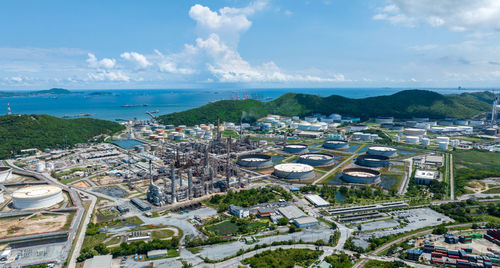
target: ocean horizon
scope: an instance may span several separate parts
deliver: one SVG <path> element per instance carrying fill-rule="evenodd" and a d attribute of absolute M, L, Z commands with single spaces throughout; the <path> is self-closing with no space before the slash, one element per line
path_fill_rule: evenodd
<path fill-rule="evenodd" d="M 338 95 L 350 98 L 362 98 L 393 94 L 409 88 L 283 88 L 259 88 L 255 89 L 131 89 L 71 90 L 71 94 L 62 94 L 56 95 L 48 94 L 29 96 L 0 97 L 0 110 L 4 109 L 3 115 L 7 113 L 7 103 L 9 103 L 12 113 L 19 114 L 46 114 L 59 117 L 70 118 L 87 117 L 115 121 L 119 119 L 137 119 L 142 120 L 152 118 L 146 112 L 150 112 L 156 116 L 196 108 L 214 101 L 247 98 L 257 99 L 263 101 L 270 101 L 288 92 L 297 93 L 312 94 L 322 96 Z M 450 94 L 480 91 L 485 91 L 489 89 L 426 88 L 422 90 L 429 90 L 444 94 Z"/>

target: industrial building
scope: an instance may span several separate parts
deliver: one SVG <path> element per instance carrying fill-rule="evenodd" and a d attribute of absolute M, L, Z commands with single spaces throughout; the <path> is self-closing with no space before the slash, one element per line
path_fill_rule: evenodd
<path fill-rule="evenodd" d="M 444 157 L 441 155 L 426 155 L 424 161 L 425 164 L 428 165 L 438 166 L 439 167 L 444 165 Z"/>
<path fill-rule="evenodd" d="M 229 207 L 229 213 L 239 218 L 244 218 L 249 216 L 249 210 L 245 208 L 231 204 Z"/>
<path fill-rule="evenodd" d="M 328 140 L 324 142 L 323 147 L 329 149 L 345 149 L 349 148 L 349 144 L 347 140 Z"/>
<path fill-rule="evenodd" d="M 284 146 L 283 151 L 288 153 L 295 154 L 309 153 L 308 147 L 308 145 L 304 144 L 288 144 Z"/>
<path fill-rule="evenodd" d="M 343 170 L 341 179 L 347 182 L 351 183 L 366 184 L 370 184 L 379 183 L 381 179 L 380 178 L 380 173 L 379 171 L 366 168 L 348 168 Z"/>
<path fill-rule="evenodd" d="M 149 259 L 156 258 L 160 258 L 167 257 L 168 255 L 168 250 L 163 249 L 161 250 L 152 250 L 147 252 L 147 258 Z"/>
<path fill-rule="evenodd" d="M 332 155 L 323 153 L 312 153 L 310 154 L 305 154 L 300 156 L 298 160 L 299 163 L 305 164 L 313 166 L 330 166 L 334 164 L 335 164 L 334 158 Z"/>
<path fill-rule="evenodd" d="M 87 259 L 84 264 L 83 267 L 84 268 L 95 268 L 112 267 L 112 255 L 102 255 L 98 256 L 95 256 L 91 259 Z"/>
<path fill-rule="evenodd" d="M 414 178 L 416 183 L 422 185 L 428 185 L 432 182 L 430 181 L 436 180 L 437 176 L 437 171 L 421 170 L 416 170 Z"/>
<path fill-rule="evenodd" d="M 274 172 L 273 174 L 278 177 L 284 179 L 309 179 L 314 177 L 314 169 L 312 166 L 304 164 L 296 163 L 287 163 L 283 164 L 279 164 L 274 167 Z"/>
<path fill-rule="evenodd" d="M 307 216 L 304 212 L 295 206 L 291 205 L 290 206 L 282 207 L 278 208 L 278 210 L 283 216 L 289 220 L 294 220 L 294 219 L 302 217 Z"/>
<path fill-rule="evenodd" d="M 394 117 L 384 116 L 380 116 L 375 119 L 375 122 L 380 124 L 385 123 L 393 123 L 394 119 Z"/>
<path fill-rule="evenodd" d="M 362 154 L 364 155 L 359 155 L 356 159 L 355 163 L 362 166 L 369 167 L 388 167 L 390 163 L 390 158 L 387 156 L 382 155 L 378 155 Z"/>
<path fill-rule="evenodd" d="M 273 166 L 273 164 L 271 156 L 262 154 L 250 154 L 246 155 L 243 155 L 239 157 L 238 156 L 237 164 L 244 167 L 249 168 L 268 168 Z"/>
<path fill-rule="evenodd" d="M 330 205 L 331 204 L 318 195 L 314 194 L 308 194 L 310 195 L 305 195 L 306 200 L 308 201 L 316 207 L 325 207 Z"/>
<path fill-rule="evenodd" d="M 333 215 L 340 215 L 349 213 L 353 213 L 370 211 L 370 212 L 374 211 L 397 208 L 408 207 L 407 203 L 400 201 L 395 202 L 384 203 L 368 205 L 353 206 L 342 208 L 338 208 L 329 210 L 328 212 Z"/>
<path fill-rule="evenodd" d="M 136 197 L 135 197 L 131 199 L 131 203 L 133 204 L 141 210 L 144 211 L 151 210 L 151 206 L 142 200 Z"/>
<path fill-rule="evenodd" d="M 49 185 L 39 185 L 35 186 L 27 187 L 16 190 L 13 192 L 12 197 L 13 204 L 15 208 L 20 209 L 36 209 L 47 208 L 55 205 L 63 201 L 64 199 L 62 191 L 60 187 Z"/>
<path fill-rule="evenodd" d="M 304 217 L 298 218 L 294 220 L 294 224 L 299 228 L 307 228 L 309 227 L 318 225 L 318 221 L 313 217 L 308 216 Z"/>
<path fill-rule="evenodd" d="M 374 155 L 380 155 L 390 157 L 392 157 L 396 155 L 397 151 L 396 149 L 390 147 L 376 146 L 372 146 L 374 147 L 369 147 L 367 151 L 367 154 Z"/>

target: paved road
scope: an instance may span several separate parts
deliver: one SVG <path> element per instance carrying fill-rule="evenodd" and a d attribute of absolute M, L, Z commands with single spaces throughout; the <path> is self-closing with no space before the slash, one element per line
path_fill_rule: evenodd
<path fill-rule="evenodd" d="M 354 154 L 348 158 L 334 168 L 329 171 L 319 178 L 312 183 L 314 185 L 320 182 L 324 179 L 331 175 L 334 172 L 339 168 L 343 166 L 354 158 L 360 154 Z"/>
<path fill-rule="evenodd" d="M 88 194 L 89 198 L 91 199 L 91 203 L 87 212 L 85 215 L 84 221 L 82 224 L 81 231 L 78 237 L 76 237 L 77 241 L 76 242 L 74 251 L 72 252 L 72 256 L 69 256 L 70 259 L 68 267 L 76 267 L 76 260 L 80 253 L 85 236 L 86 231 L 88 223 L 89 223 L 92 216 L 92 213 L 96 204 L 97 199 L 95 196 Z"/>
<path fill-rule="evenodd" d="M 403 179 L 398 190 L 398 194 L 401 195 L 405 194 L 407 190 L 409 182 L 411 178 L 413 166 L 413 158 L 409 158 L 404 160 L 406 163 L 407 161 L 409 166 L 408 173 L 405 172 L 404 178 Z"/>
<path fill-rule="evenodd" d="M 454 182 L 453 167 L 453 155 L 451 154 L 449 154 L 449 167 L 450 185 L 450 200 L 455 200 L 455 186 Z"/>

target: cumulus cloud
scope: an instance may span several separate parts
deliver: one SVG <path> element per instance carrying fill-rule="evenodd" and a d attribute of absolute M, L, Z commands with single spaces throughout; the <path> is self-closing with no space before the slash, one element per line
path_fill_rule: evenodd
<path fill-rule="evenodd" d="M 90 53 L 88 53 L 88 57 L 87 62 L 89 66 L 90 67 L 95 68 L 110 69 L 114 68 L 116 64 L 116 60 L 115 59 L 105 58 L 98 60 L 94 54 Z"/>
<path fill-rule="evenodd" d="M 485 29 L 492 29 L 496 30 L 500 29 L 500 1 L 496 0 L 477 0 L 473 1 L 467 0 L 388 0 L 390 4 L 378 9 L 377 14 L 372 18 L 376 20 L 386 20 L 394 24 L 403 24 L 409 26 L 414 26 L 421 23 L 427 24 L 433 27 L 446 27 L 453 31 L 467 31 Z"/>
<path fill-rule="evenodd" d="M 120 55 L 120 57 L 134 64 L 139 68 L 146 68 L 151 65 L 151 64 L 145 56 L 136 52 L 125 52 Z"/>
<path fill-rule="evenodd" d="M 88 77 L 92 80 L 99 81 L 121 81 L 126 82 L 130 81 L 130 77 L 126 75 L 121 71 L 110 71 L 103 70 L 93 73 L 88 73 Z"/>

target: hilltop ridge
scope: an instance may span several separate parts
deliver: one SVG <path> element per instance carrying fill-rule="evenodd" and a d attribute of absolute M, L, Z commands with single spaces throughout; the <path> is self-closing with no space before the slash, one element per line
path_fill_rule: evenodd
<path fill-rule="evenodd" d="M 304 116 L 316 113 L 328 115 L 334 113 L 359 117 L 365 120 L 372 117 L 390 115 L 401 120 L 414 117 L 427 117 L 437 119 L 448 117 L 461 118 L 469 118 L 490 109 L 493 94 L 489 92 L 481 92 L 443 95 L 433 91 L 413 89 L 401 91 L 391 95 L 372 97 L 357 99 L 334 95 L 323 97 L 315 95 L 298 93 L 287 93 L 269 102 L 263 102 L 255 100 L 223 100 L 185 111 L 163 115 L 159 117 L 161 123 L 177 125 L 181 124 L 192 125 L 203 123 L 214 123 L 218 115 L 224 121 L 237 122 L 241 119 L 245 122 L 253 122 L 268 114 L 276 114 L 286 116 Z"/>

